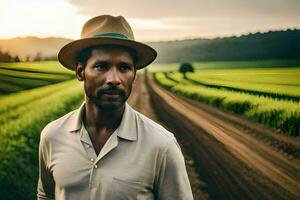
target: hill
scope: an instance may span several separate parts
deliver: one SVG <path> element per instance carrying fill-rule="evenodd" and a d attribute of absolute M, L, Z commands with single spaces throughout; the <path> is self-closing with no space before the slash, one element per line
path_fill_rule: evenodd
<path fill-rule="evenodd" d="M 198 39 L 182 40 L 162 42 L 152 42 L 148 44 L 154 47 L 159 52 L 155 63 L 170 63 L 187 61 L 191 62 L 196 61 L 220 61 L 243 60 L 254 60 L 277 59 L 300 59 L 300 30 L 287 30 L 283 31 L 271 31 L 264 33 L 255 33 L 246 35 L 211 39 Z M 49 57 L 55 58 L 60 48 L 65 44 L 73 40 L 70 39 L 62 38 L 47 38 L 28 37 L 24 38 L 18 38 L 7 40 L 0 40 L 0 51 L 7 51 L 14 56 L 17 55 L 24 61 L 29 55 L 32 59 L 40 53 L 42 58 Z"/>
<path fill-rule="evenodd" d="M 50 38 L 27 37 L 21 38 L 17 37 L 19 38 L 7 39 L 1 39 L 0 42 L 0 50 L 3 52 L 8 52 L 12 55 L 14 56 L 18 55 L 22 60 L 26 60 L 27 57 L 33 58 L 40 54 L 39 56 L 44 57 L 42 58 L 51 57 L 56 57 L 58 50 L 64 45 L 73 40 L 65 38 L 48 37 Z"/>
<path fill-rule="evenodd" d="M 156 61 L 157 63 L 168 63 L 190 61 L 188 62 L 197 61 L 220 61 L 243 60 L 253 60 L 276 59 L 300 59 L 300 30 L 287 30 L 285 31 L 272 31 L 265 33 L 258 33 L 245 35 L 238 37 L 231 37 L 211 39 L 197 39 L 177 41 L 161 42 L 149 43 L 160 53 Z"/>

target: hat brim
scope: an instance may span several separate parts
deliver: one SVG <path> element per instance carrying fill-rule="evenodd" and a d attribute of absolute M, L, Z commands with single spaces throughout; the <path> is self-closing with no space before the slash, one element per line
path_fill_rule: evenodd
<path fill-rule="evenodd" d="M 154 61 L 158 53 L 151 47 L 143 43 L 131 40 L 111 37 L 95 37 L 93 38 L 86 38 L 73 41 L 67 44 L 59 51 L 58 55 L 58 59 L 61 64 L 68 69 L 75 70 L 78 63 L 78 55 L 85 49 L 93 46 L 106 45 L 115 45 L 128 47 L 134 49 L 138 55 L 138 58 L 135 64 L 137 69 L 141 69 L 145 67 Z"/>

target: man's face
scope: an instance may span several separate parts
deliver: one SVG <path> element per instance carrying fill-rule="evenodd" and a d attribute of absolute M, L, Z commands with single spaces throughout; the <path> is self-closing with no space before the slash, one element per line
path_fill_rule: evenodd
<path fill-rule="evenodd" d="M 90 57 L 87 59 L 85 67 L 80 72 L 80 69 L 77 69 L 77 76 L 80 81 L 80 78 L 78 76 L 82 75 L 82 81 L 84 81 L 84 87 L 85 93 L 87 100 L 94 104 L 102 110 L 110 111 L 115 110 L 123 106 L 126 101 L 131 93 L 132 85 L 134 81 L 136 72 L 135 70 L 133 58 L 129 51 L 124 48 L 120 47 L 112 46 L 107 47 L 101 47 L 93 49 L 91 51 Z"/>

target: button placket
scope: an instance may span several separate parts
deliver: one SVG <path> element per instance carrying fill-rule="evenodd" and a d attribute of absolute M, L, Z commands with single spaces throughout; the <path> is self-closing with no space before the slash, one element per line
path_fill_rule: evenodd
<path fill-rule="evenodd" d="M 100 173 L 94 170 L 98 168 L 98 165 L 96 163 L 96 159 L 94 158 L 90 158 L 89 160 L 92 166 L 90 174 L 89 187 L 92 189 L 94 189 L 98 187 L 97 185 L 97 181 L 95 180 L 97 172 L 98 173 Z"/>
<path fill-rule="evenodd" d="M 98 167 L 97 163 L 94 158 L 91 158 L 90 160 L 93 166 L 93 167 L 97 169 Z"/>

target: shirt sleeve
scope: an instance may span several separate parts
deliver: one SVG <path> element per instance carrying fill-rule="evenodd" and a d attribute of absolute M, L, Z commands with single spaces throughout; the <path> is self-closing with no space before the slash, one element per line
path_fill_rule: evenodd
<path fill-rule="evenodd" d="M 163 155 L 158 177 L 158 182 L 156 190 L 156 196 L 158 200 L 193 200 L 193 196 L 185 165 L 184 158 L 181 151 L 180 147 L 175 138 L 170 144 L 169 144 L 165 150 Z"/>
<path fill-rule="evenodd" d="M 54 200 L 55 198 L 55 183 L 52 175 L 50 171 L 49 170 L 47 163 L 48 158 L 47 153 L 48 155 L 47 148 L 46 143 L 45 143 L 43 138 L 41 137 L 39 148 L 39 176 L 37 190 L 37 199 L 40 200 Z"/>

